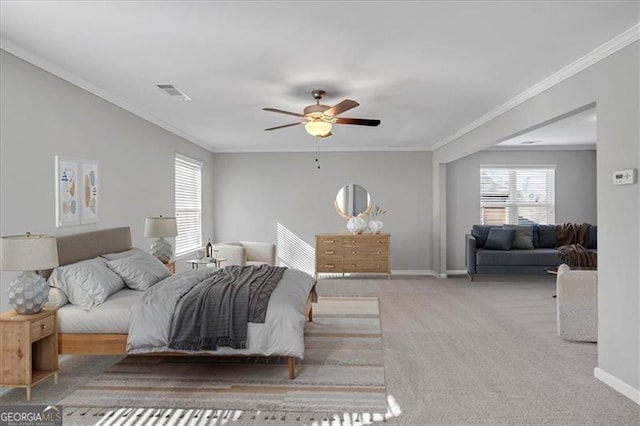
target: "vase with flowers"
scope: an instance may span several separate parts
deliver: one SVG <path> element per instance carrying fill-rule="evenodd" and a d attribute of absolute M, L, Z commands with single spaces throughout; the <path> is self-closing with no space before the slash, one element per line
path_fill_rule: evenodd
<path fill-rule="evenodd" d="M 379 205 L 375 204 L 368 215 L 372 218 L 368 222 L 368 226 L 370 230 L 373 234 L 378 234 L 382 231 L 383 227 L 383 223 L 380 219 L 386 212 L 386 210 L 382 209 Z"/>

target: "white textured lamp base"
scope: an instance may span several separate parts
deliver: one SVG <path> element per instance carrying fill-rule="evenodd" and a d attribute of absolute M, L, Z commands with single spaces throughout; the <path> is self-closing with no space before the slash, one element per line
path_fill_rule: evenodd
<path fill-rule="evenodd" d="M 172 259 L 173 255 L 173 250 L 171 244 L 162 237 L 161 237 L 151 245 L 151 254 L 157 258 L 164 263 L 168 263 Z"/>
<path fill-rule="evenodd" d="M 25 271 L 14 281 L 10 285 L 8 290 L 9 302 L 19 314 L 32 314 L 40 312 L 48 299 L 49 289 L 48 285 L 44 278 L 32 271 Z"/>

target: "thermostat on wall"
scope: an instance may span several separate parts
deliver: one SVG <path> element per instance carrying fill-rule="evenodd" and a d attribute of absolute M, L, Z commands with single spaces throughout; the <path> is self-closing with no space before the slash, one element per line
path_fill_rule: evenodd
<path fill-rule="evenodd" d="M 613 178 L 614 185 L 636 184 L 637 180 L 637 169 L 626 169 L 622 170 L 614 171 Z"/>

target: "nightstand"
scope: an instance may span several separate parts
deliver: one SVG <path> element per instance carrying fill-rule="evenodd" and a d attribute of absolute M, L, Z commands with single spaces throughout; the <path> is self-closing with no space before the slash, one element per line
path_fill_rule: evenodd
<path fill-rule="evenodd" d="M 38 383 L 53 375 L 56 385 L 58 372 L 58 339 L 56 319 L 56 309 L 45 309 L 38 313 L 26 315 L 19 314 L 13 310 L 0 313 L 0 385 L 12 387 L 26 387 L 27 402 L 31 400 L 31 388 Z"/>
<path fill-rule="evenodd" d="M 169 262 L 167 263 L 163 263 L 168 270 L 173 274 L 175 274 L 175 262 Z"/>

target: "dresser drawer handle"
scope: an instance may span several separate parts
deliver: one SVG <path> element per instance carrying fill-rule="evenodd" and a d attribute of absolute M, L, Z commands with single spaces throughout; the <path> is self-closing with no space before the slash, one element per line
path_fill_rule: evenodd
<path fill-rule="evenodd" d="M 379 244 L 381 244 L 385 241 L 381 240 L 377 240 L 378 245 Z"/>
<path fill-rule="evenodd" d="M 328 244 L 332 244 L 335 243 L 335 240 L 325 240 L 324 242 Z"/>
<path fill-rule="evenodd" d="M 352 264 L 352 267 L 356 268 L 354 267 L 358 266 L 356 264 Z"/>
<path fill-rule="evenodd" d="M 379 255 L 382 253 L 379 251 L 378 251 L 375 253 Z"/>
<path fill-rule="evenodd" d="M 46 325 L 45 324 L 41 324 L 41 330 L 46 330 Z"/>
<path fill-rule="evenodd" d="M 324 254 L 335 254 L 335 251 L 325 251 Z"/>
<path fill-rule="evenodd" d="M 335 268 L 335 265 L 331 264 L 327 264 L 323 266 L 326 268 Z"/>
<path fill-rule="evenodd" d="M 356 251 L 352 251 L 352 254 L 356 254 Z"/>

